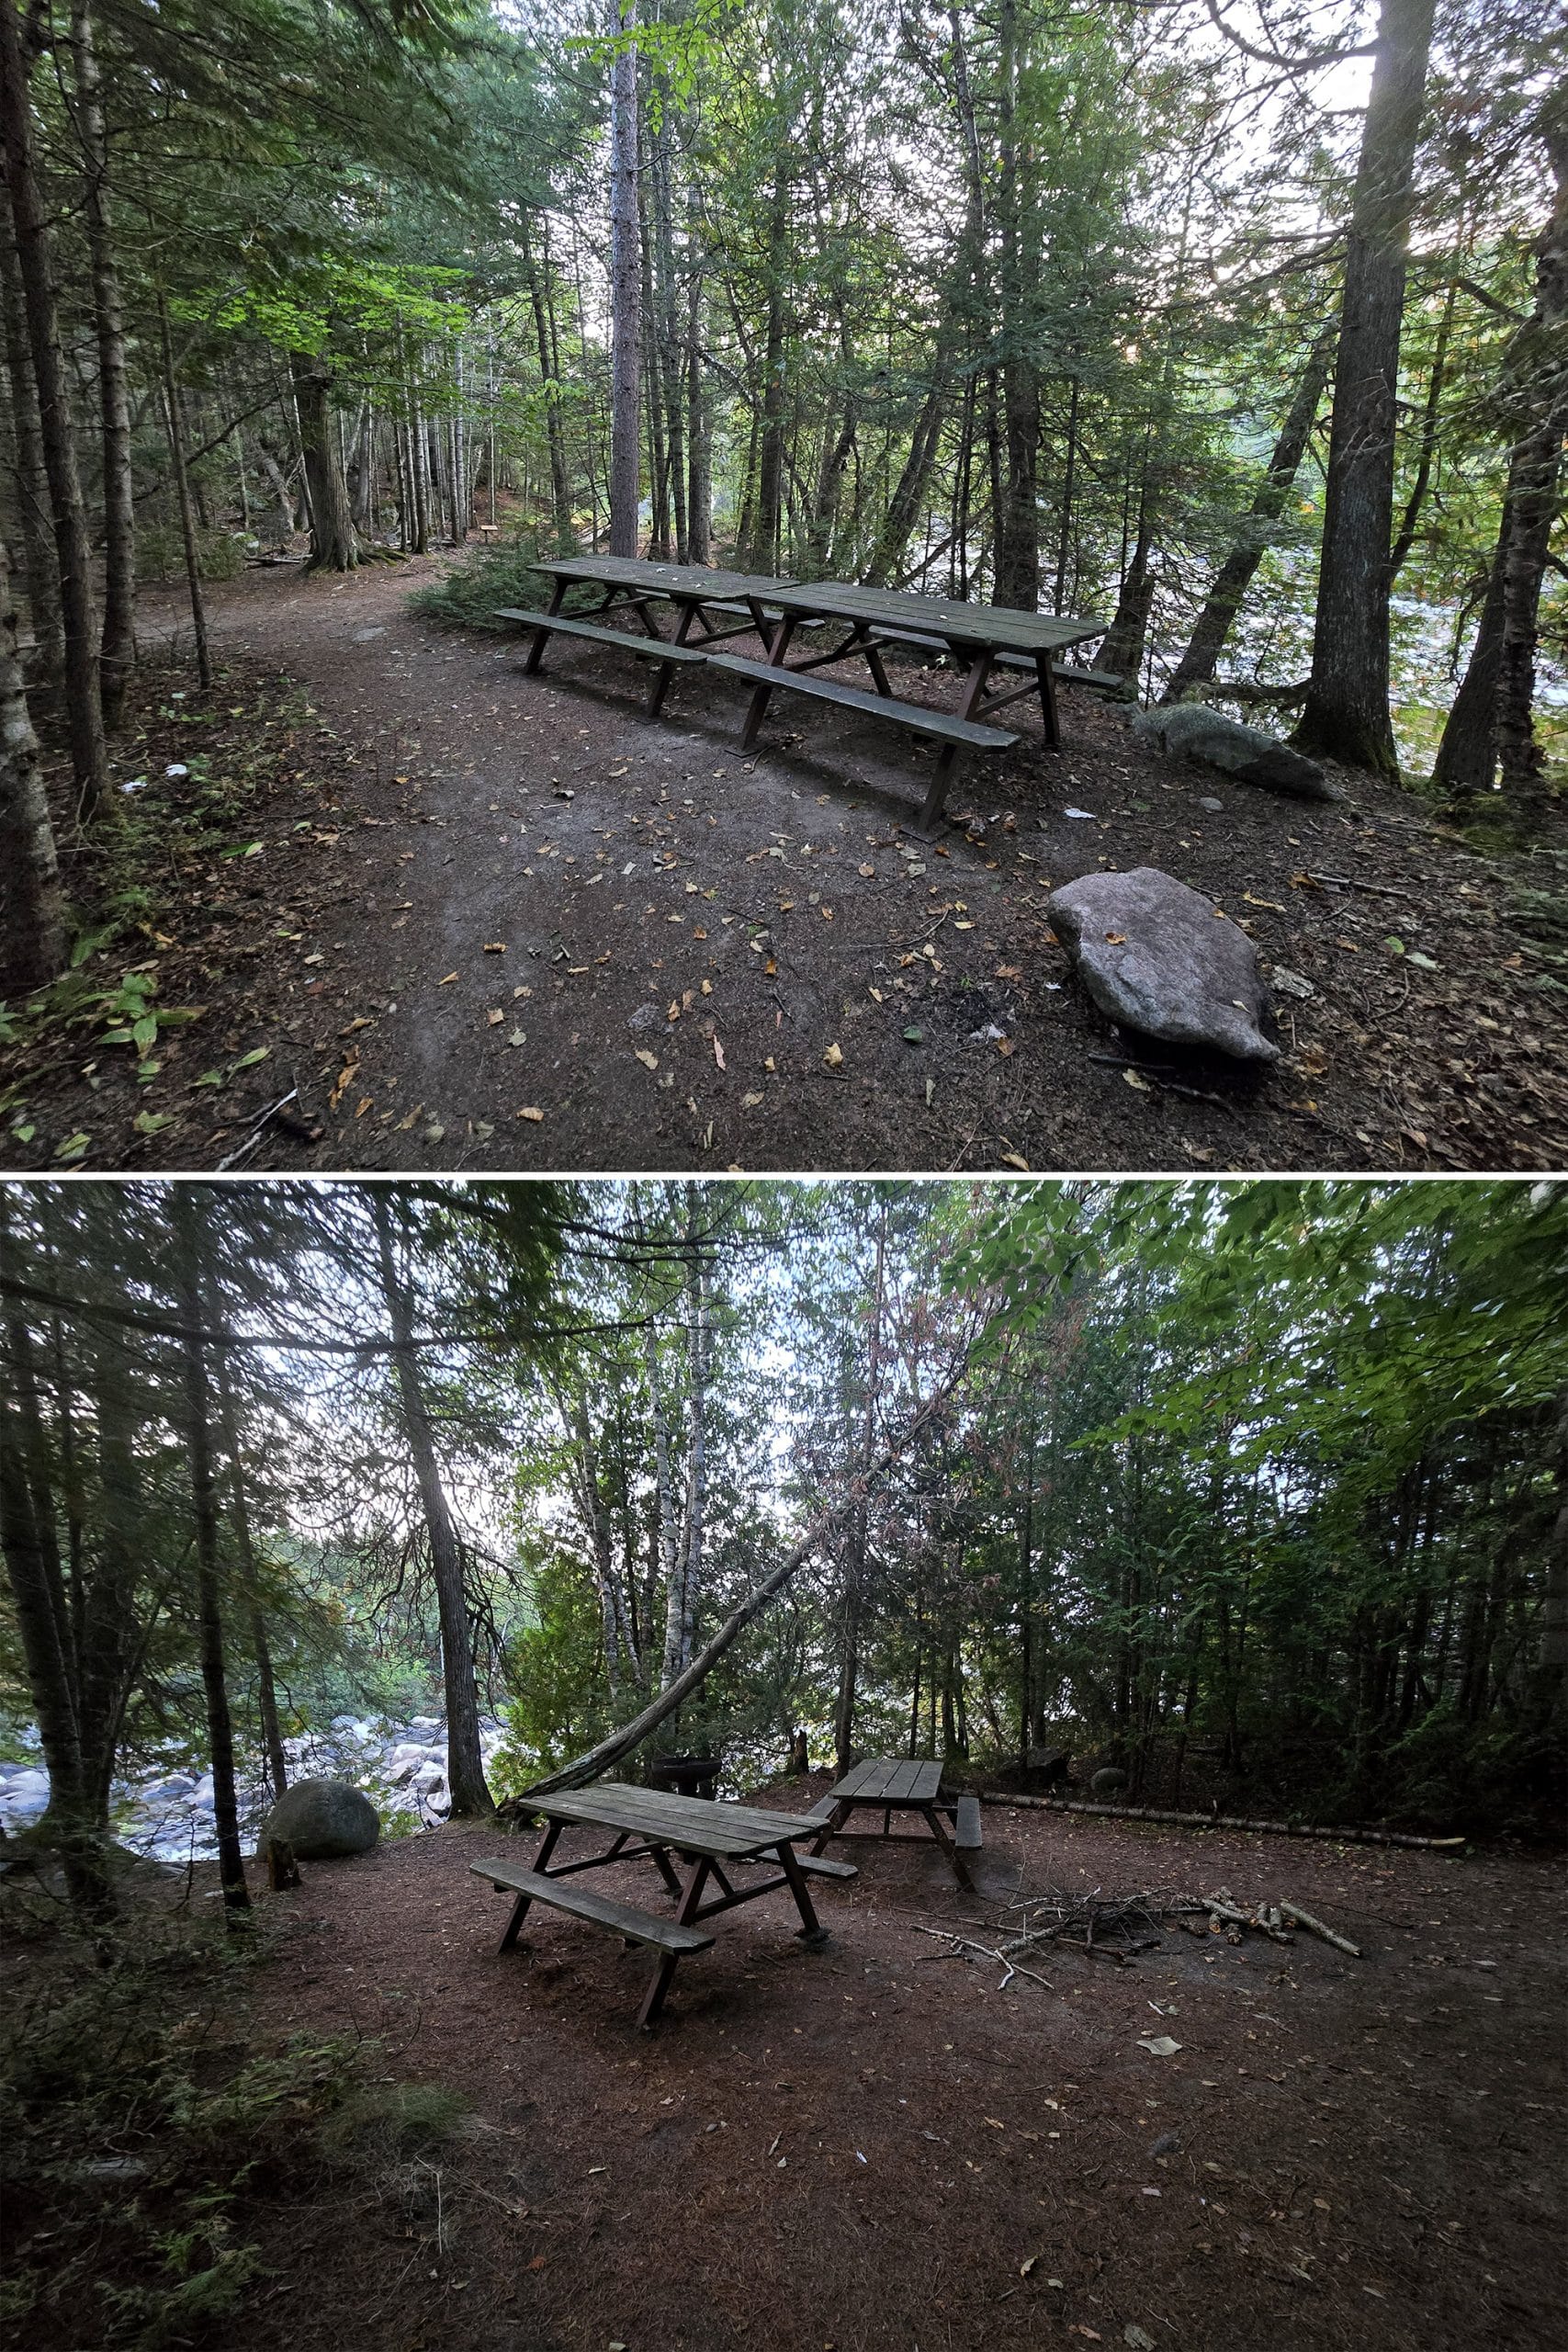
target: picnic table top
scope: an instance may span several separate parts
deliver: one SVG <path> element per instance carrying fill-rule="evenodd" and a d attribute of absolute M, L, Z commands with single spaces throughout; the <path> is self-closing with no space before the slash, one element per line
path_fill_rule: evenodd
<path fill-rule="evenodd" d="M 800 1815 L 720 1801 L 687 1797 L 627 1783 L 605 1781 L 588 1788 L 547 1794 L 529 1801 L 534 1809 L 554 1822 L 592 1825 L 641 1836 L 655 1844 L 669 1845 L 684 1853 L 720 1860 L 739 1859 L 774 1849 L 782 1844 L 817 1838 L 821 1825 Z"/>
<path fill-rule="evenodd" d="M 870 1758 L 864 1760 L 828 1792 L 831 1802 L 923 1805 L 932 1803 L 941 1792 L 942 1768 L 940 1761 L 926 1759 Z"/>
<path fill-rule="evenodd" d="M 770 587 L 770 599 L 786 612 L 821 614 L 928 634 L 935 640 L 1026 652 L 1051 652 L 1105 634 L 1106 623 L 1070 616 L 1064 617 L 906 592 L 890 591 L 841 582 L 780 582 Z"/>
<path fill-rule="evenodd" d="M 783 610 L 808 616 L 826 616 L 921 632 L 937 641 L 1028 652 L 1050 652 L 1104 635 L 1106 623 L 830 581 L 811 582 L 635 558 L 536 558 L 536 569 L 552 575 L 615 585 L 641 586 L 671 594 L 730 599 L 756 596 Z"/>
<path fill-rule="evenodd" d="M 730 599 L 752 595 L 772 597 L 781 583 L 770 576 L 636 558 L 536 558 L 534 568 L 550 575 L 615 585 L 639 586 L 676 594 Z"/>

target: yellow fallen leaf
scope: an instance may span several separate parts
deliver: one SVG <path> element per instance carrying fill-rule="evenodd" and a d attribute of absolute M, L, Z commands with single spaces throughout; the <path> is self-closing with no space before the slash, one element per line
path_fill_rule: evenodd
<path fill-rule="evenodd" d="M 532 1106 L 525 1106 L 514 1114 L 517 1118 L 534 1123 L 542 1123 L 545 1115 L 541 1109 Z"/>
<path fill-rule="evenodd" d="M 765 1098 L 761 1092 L 750 1091 L 741 1097 L 741 1107 L 747 1109 L 756 1107 L 761 1104 Z"/>
<path fill-rule="evenodd" d="M 636 1058 L 650 1071 L 656 1070 L 659 1067 L 659 1057 L 648 1048 L 637 1049 Z"/>
<path fill-rule="evenodd" d="M 1002 1163 L 1029 1173 L 1029 1163 L 1022 1156 L 1009 1149 L 1000 1155 Z"/>
<path fill-rule="evenodd" d="M 454 983 L 458 978 L 458 974 L 455 970 L 443 978 L 439 984 L 443 986 Z"/>
<path fill-rule="evenodd" d="M 354 1114 L 356 1119 L 362 1118 L 372 1106 L 374 1098 L 365 1097 L 360 1100 L 356 1105 Z"/>
<path fill-rule="evenodd" d="M 861 876 L 868 878 L 874 877 L 876 870 L 873 865 L 868 863 L 860 865 L 858 871 Z"/>
<path fill-rule="evenodd" d="M 713 994 L 713 986 L 710 979 L 705 978 L 701 984 L 701 991 L 703 995 L 707 996 Z"/>
<path fill-rule="evenodd" d="M 841 1066 L 843 1058 L 840 1046 L 835 1042 L 829 1046 L 823 1057 L 825 1065 L 831 1069 L 837 1069 Z"/>
<path fill-rule="evenodd" d="M 503 1022 L 504 1014 L 501 1009 L 497 1008 L 489 1010 L 486 1015 L 487 1024 L 492 1026 L 500 1025 Z"/>
<path fill-rule="evenodd" d="M 1124 1082 L 1135 1091 L 1149 1092 L 1154 1091 L 1147 1080 L 1143 1078 L 1135 1069 L 1124 1069 L 1122 1074 Z"/>
<path fill-rule="evenodd" d="M 504 954 L 507 950 L 507 944 L 500 942 L 483 943 L 482 952 L 486 954 Z"/>

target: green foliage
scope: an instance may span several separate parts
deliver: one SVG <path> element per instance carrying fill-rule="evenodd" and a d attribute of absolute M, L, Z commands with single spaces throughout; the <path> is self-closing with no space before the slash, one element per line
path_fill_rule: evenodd
<path fill-rule="evenodd" d="M 177 523 L 143 524 L 138 532 L 136 545 L 137 578 L 141 582 L 184 580 L 186 571 L 183 535 Z M 197 527 L 196 533 L 197 566 L 201 579 L 211 582 L 234 579 L 243 571 L 244 547 L 231 530 Z"/>
<path fill-rule="evenodd" d="M 509 542 L 479 548 L 447 568 L 441 577 L 414 590 L 408 599 L 409 608 L 447 625 L 483 628 L 515 636 L 516 625 L 499 621 L 493 616 L 500 606 L 538 611 L 545 590 L 544 577 L 535 567 L 541 545 L 537 533 L 524 529 Z M 578 598 L 570 598 L 562 609 L 572 610 Z"/>

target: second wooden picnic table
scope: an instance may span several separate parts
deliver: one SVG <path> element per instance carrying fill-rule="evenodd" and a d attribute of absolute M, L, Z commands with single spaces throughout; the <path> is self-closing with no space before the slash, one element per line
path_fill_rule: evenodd
<path fill-rule="evenodd" d="M 955 761 L 964 749 L 1003 751 L 1020 739 L 987 723 L 997 711 L 1023 698 L 1038 696 L 1046 746 L 1059 748 L 1056 676 L 1099 678 L 1095 673 L 1056 669 L 1057 653 L 1103 634 L 1103 623 L 832 582 L 801 582 L 736 571 L 629 558 L 541 558 L 536 567 L 554 581 L 547 612 L 503 609 L 497 615 L 535 630 L 524 670 L 536 673 L 548 638 L 554 631 L 615 644 L 650 662 L 656 672 L 648 709 L 659 713 L 674 668 L 705 662 L 748 681 L 752 687 L 741 747 L 753 744 L 773 694 L 781 687 L 889 719 L 941 746 L 920 817 L 927 831 L 941 818 Z M 892 643 L 947 655 L 965 673 L 956 713 L 896 697 L 880 654 Z M 596 585 L 604 592 L 592 617 L 561 617 L 564 595 L 573 584 Z M 874 693 L 814 674 L 852 659 L 866 662 Z M 794 662 L 787 660 L 797 630 L 833 628 L 837 641 Z M 714 650 L 730 639 L 756 632 L 767 650 L 764 662 Z M 604 627 L 605 617 L 622 605 L 637 616 L 641 636 Z M 676 607 L 673 636 L 664 638 L 649 608 L 662 602 Z M 1024 674 L 1024 683 L 991 689 L 997 668 Z"/>
<path fill-rule="evenodd" d="M 973 1797 L 943 1795 L 940 1760 L 874 1758 L 863 1760 L 830 1789 L 814 1811 L 814 1819 L 820 1825 L 814 1853 L 841 1833 L 856 1811 L 865 1809 L 883 1813 L 882 1840 L 926 1844 L 934 1839 L 950 1862 L 960 1885 L 967 1889 L 973 1885 L 965 1856 L 980 1847 L 979 1805 Z M 914 1812 L 925 1820 L 931 1838 L 890 1829 L 894 1813 Z M 956 1837 L 946 1826 L 949 1815 L 955 1818 Z"/>

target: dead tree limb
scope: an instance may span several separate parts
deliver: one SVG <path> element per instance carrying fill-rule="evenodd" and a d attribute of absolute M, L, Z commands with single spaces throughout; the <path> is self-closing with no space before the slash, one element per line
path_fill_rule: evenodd
<path fill-rule="evenodd" d="M 1017 1794 L 1002 1791 L 977 1791 L 980 1803 L 1211 1829 L 1226 1829 L 1285 1837 L 1303 1838 L 1339 1843 L 1367 1843 L 1397 1848 L 1435 1850 L 1458 1850 L 1468 1842 L 1463 1837 L 1434 1838 L 1352 1826 L 1325 1826 L 1139 1807 L 1111 1805 Z"/>
<path fill-rule="evenodd" d="M 1351 1956 L 1360 1958 L 1360 1948 L 1328 1928 L 1312 1915 L 1291 1903 L 1281 1900 L 1278 1907 L 1285 1921 L 1305 1929 Z"/>

